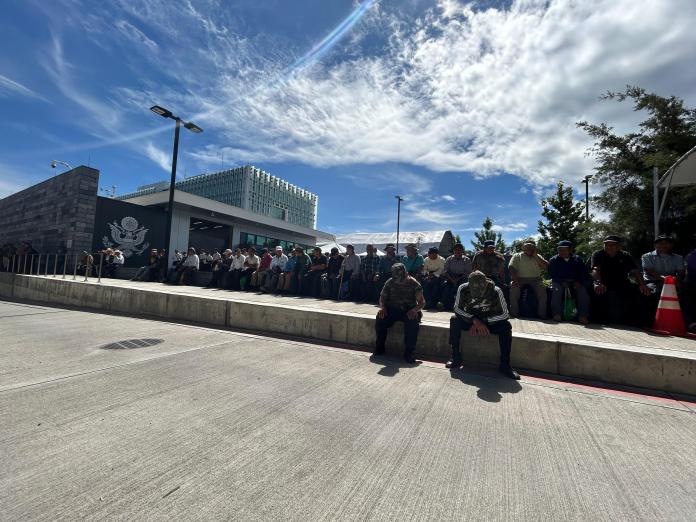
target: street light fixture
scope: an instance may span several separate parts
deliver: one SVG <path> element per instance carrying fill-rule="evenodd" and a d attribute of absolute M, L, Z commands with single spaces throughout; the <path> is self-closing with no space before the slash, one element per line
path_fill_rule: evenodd
<path fill-rule="evenodd" d="M 172 161 L 171 177 L 170 182 L 166 224 L 165 235 L 165 247 L 167 250 L 168 259 L 171 259 L 171 234 L 176 174 L 180 128 L 182 120 L 167 109 L 157 105 L 150 108 L 152 112 L 166 118 L 175 120 L 175 131 Z M 204 130 L 192 122 L 183 121 L 184 127 L 194 133 L 200 133 Z"/>
<path fill-rule="evenodd" d="M 51 163 L 51 168 L 54 169 L 56 168 L 58 164 L 60 164 L 64 166 L 70 170 L 72 170 L 72 166 L 70 165 L 66 162 L 59 160 L 52 160 Z"/>
<path fill-rule="evenodd" d="M 397 223 L 396 246 L 396 253 L 398 256 L 399 250 L 399 245 L 400 223 L 400 206 L 403 199 L 400 195 L 396 195 L 395 197 L 397 200 Z"/>

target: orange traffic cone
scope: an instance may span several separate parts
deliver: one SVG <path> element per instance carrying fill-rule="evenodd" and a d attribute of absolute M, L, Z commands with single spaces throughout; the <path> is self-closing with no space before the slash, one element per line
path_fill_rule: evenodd
<path fill-rule="evenodd" d="M 660 298 L 652 331 L 662 334 L 676 336 L 684 336 L 687 334 L 683 317 L 676 291 L 675 280 L 674 276 L 666 276 L 664 282 L 662 292 Z"/>

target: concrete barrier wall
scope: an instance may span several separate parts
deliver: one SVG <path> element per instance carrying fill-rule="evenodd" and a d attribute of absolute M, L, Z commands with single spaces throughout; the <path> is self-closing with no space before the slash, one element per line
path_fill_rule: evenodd
<path fill-rule="evenodd" d="M 270 305 L 251 301 L 232 301 L 221 298 L 190 295 L 161 291 L 157 286 L 150 290 L 118 287 L 77 280 L 0 273 L 0 297 L 116 312 L 217 326 L 252 330 L 270 334 L 280 334 L 353 345 L 371 349 L 375 344 L 374 316 L 294 307 L 281 304 Z M 624 348 L 614 345 L 544 336 L 513 333 L 512 363 L 519 368 L 553 374 L 687 394 L 696 395 L 696 355 L 659 349 Z M 447 325 L 423 322 L 416 350 L 420 357 L 445 359 L 451 355 Z M 463 336 L 461 350 L 465 362 L 498 364 L 497 337 L 474 338 Z M 397 355 L 403 350 L 403 328 L 398 322 L 389 333 L 386 352 Z"/>

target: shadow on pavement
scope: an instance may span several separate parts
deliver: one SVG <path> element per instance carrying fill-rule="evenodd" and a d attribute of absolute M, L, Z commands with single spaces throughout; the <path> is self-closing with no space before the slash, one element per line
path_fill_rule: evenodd
<path fill-rule="evenodd" d="M 403 368 L 415 368 L 423 363 L 417 360 L 415 364 L 408 364 L 400 358 L 391 357 L 386 355 L 376 355 L 372 354 L 369 359 L 373 364 L 383 365 L 378 371 L 377 374 L 387 377 L 393 377 Z"/>
<path fill-rule="evenodd" d="M 466 373 L 460 369 L 455 370 L 450 370 L 450 375 L 452 379 L 456 379 L 467 385 L 478 387 L 477 394 L 478 398 L 488 402 L 500 402 L 503 398 L 502 394 L 519 392 L 522 388 L 519 382 L 505 377 L 497 373 L 486 371 L 486 375 Z"/>

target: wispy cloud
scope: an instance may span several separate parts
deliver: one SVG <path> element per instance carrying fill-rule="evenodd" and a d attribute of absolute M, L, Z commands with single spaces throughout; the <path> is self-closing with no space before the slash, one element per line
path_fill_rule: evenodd
<path fill-rule="evenodd" d="M 145 154 L 162 169 L 168 172 L 171 170 L 172 166 L 171 160 L 171 156 L 166 153 L 152 144 L 150 141 L 145 144 L 144 150 Z"/>
<path fill-rule="evenodd" d="M 280 82 L 287 68 L 311 51 L 313 46 L 285 41 L 260 29 L 252 35 L 231 9 L 216 1 L 182 2 L 176 10 L 166 0 L 118 1 L 109 4 L 108 20 L 116 20 L 120 35 L 136 46 L 158 53 L 158 73 L 176 81 L 174 89 L 166 81 L 128 87 L 132 99 L 146 98 L 153 92 L 203 125 L 216 141 L 192 155 L 201 162 L 224 155 L 228 162 L 291 162 L 323 167 L 390 163 L 420 166 L 440 172 L 468 172 L 479 178 L 507 172 L 529 181 L 529 190 L 561 179 L 575 181 L 593 165 L 583 153 L 589 139 L 573 125 L 580 119 L 603 121 L 609 114 L 619 129 L 635 116 L 614 113 L 596 97 L 608 89 L 620 89 L 627 83 L 636 83 L 661 92 L 696 99 L 696 70 L 682 65 L 691 62 L 696 35 L 691 23 L 696 17 L 696 2 L 681 0 L 584 0 L 514 0 L 483 9 L 465 0 L 440 0 L 418 17 L 404 20 L 401 3 L 375 2 L 351 30 L 355 33 L 317 60 Z M 96 117 L 104 102 L 78 87 L 59 42 L 53 44 L 51 69 L 59 90 Z"/>
<path fill-rule="evenodd" d="M 49 100 L 22 84 L 11 79 L 6 76 L 0 74 L 0 97 L 8 97 L 17 95 L 35 99 L 50 103 Z"/>
<path fill-rule="evenodd" d="M 118 20 L 115 24 L 115 26 L 123 36 L 133 42 L 146 48 L 146 52 L 159 52 L 159 46 L 144 33 L 139 29 L 125 20 Z"/>
<path fill-rule="evenodd" d="M 432 181 L 428 176 L 416 173 L 406 168 L 389 166 L 366 169 L 357 168 L 355 173 L 345 174 L 344 177 L 350 180 L 357 186 L 371 190 L 392 191 L 402 196 L 415 195 L 422 197 L 428 194 L 432 191 Z"/>

